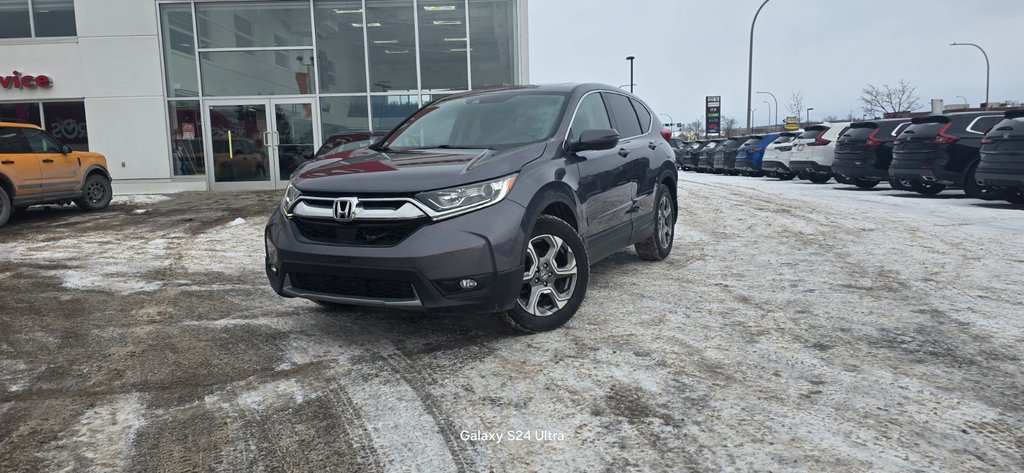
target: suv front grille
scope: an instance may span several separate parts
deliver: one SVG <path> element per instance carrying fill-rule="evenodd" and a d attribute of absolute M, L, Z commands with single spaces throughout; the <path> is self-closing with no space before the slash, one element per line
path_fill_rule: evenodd
<path fill-rule="evenodd" d="M 399 243 L 427 223 L 427 219 L 420 219 L 407 221 L 374 223 L 364 222 L 341 223 L 328 220 L 293 218 L 292 220 L 301 235 L 308 240 L 323 243 L 346 245 L 373 246 L 392 246 Z"/>
<path fill-rule="evenodd" d="M 293 287 L 297 289 L 323 294 L 342 296 L 379 299 L 402 300 L 409 300 L 416 299 L 416 294 L 411 283 L 404 281 L 391 281 L 305 273 L 292 273 L 290 276 Z"/>

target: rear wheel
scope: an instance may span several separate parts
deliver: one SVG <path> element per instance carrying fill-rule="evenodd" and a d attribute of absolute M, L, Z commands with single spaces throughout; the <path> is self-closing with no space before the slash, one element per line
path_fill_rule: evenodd
<path fill-rule="evenodd" d="M 1000 192 L 996 190 L 978 184 L 976 178 L 976 173 L 978 166 L 977 162 L 968 170 L 963 187 L 966 195 L 973 198 L 988 200 L 997 200 L 1000 196 Z"/>
<path fill-rule="evenodd" d="M 790 181 L 796 178 L 798 174 L 794 173 L 787 173 L 785 174 L 777 174 L 776 177 L 781 180 L 784 181 Z"/>
<path fill-rule="evenodd" d="M 812 183 L 821 184 L 828 183 L 831 179 L 831 175 L 827 174 L 819 173 L 811 174 L 808 178 Z"/>
<path fill-rule="evenodd" d="M 912 190 L 922 195 L 933 196 L 939 194 L 947 187 L 943 184 L 916 181 L 912 183 Z"/>
<path fill-rule="evenodd" d="M 0 187 L 0 227 L 4 226 L 8 221 L 11 215 L 12 211 L 11 201 L 9 196 L 4 188 Z"/>
<path fill-rule="evenodd" d="M 641 259 L 649 261 L 660 261 L 666 258 L 671 252 L 674 239 L 674 230 L 676 213 L 674 201 L 671 197 L 671 190 L 662 183 L 658 188 L 656 199 L 655 218 L 655 227 L 654 234 L 645 241 L 633 245 Z"/>
<path fill-rule="evenodd" d="M 877 186 L 880 182 L 879 180 L 859 179 L 855 179 L 853 183 L 859 188 L 864 189 L 871 189 Z"/>
<path fill-rule="evenodd" d="M 106 208 L 109 204 L 112 198 L 112 192 L 110 180 L 103 176 L 98 174 L 93 174 L 86 179 L 83 194 L 80 198 L 75 200 L 76 205 L 85 210 L 100 210 Z"/>
<path fill-rule="evenodd" d="M 528 333 L 536 333 L 555 329 L 565 324 L 578 311 L 586 293 L 589 277 L 589 259 L 583 241 L 575 230 L 565 222 L 553 216 L 542 215 L 536 224 L 526 246 L 525 269 L 521 289 L 513 308 L 502 314 L 505 322 L 516 330 Z"/>
<path fill-rule="evenodd" d="M 907 180 L 899 179 L 893 177 L 889 179 L 889 184 L 893 190 L 912 190 L 913 186 L 911 182 Z"/>

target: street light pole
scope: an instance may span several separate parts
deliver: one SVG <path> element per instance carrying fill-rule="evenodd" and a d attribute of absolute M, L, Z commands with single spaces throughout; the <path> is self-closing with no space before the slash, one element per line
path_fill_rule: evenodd
<path fill-rule="evenodd" d="M 775 103 L 775 115 L 774 126 L 778 126 L 779 121 L 778 118 L 778 112 L 779 108 L 777 99 L 775 95 L 773 93 L 765 91 L 759 91 L 756 93 L 761 94 L 765 94 L 770 95 L 773 99 Z"/>
<path fill-rule="evenodd" d="M 806 123 L 810 124 L 810 112 L 815 109 L 812 107 L 813 108 L 808 108 L 806 109 L 807 113 Z"/>
<path fill-rule="evenodd" d="M 990 108 L 990 98 L 989 94 L 990 88 L 990 63 L 987 54 L 983 48 L 976 44 L 972 43 L 960 43 L 954 42 L 949 45 L 952 46 L 972 46 L 976 48 L 981 51 L 985 59 L 986 65 L 986 94 L 985 109 Z"/>
<path fill-rule="evenodd" d="M 752 105 L 752 74 L 753 54 L 754 32 L 757 19 L 761 11 L 770 0 L 764 0 L 756 12 L 751 25 L 749 49 L 748 68 L 748 86 L 747 107 L 746 112 L 747 114 L 746 121 L 748 131 L 751 127 L 752 113 L 751 109 Z"/>
<path fill-rule="evenodd" d="M 771 123 L 772 117 L 772 107 L 771 103 L 766 100 L 762 102 L 765 103 L 768 107 L 768 114 L 767 121 Z M 768 132 L 770 132 L 771 125 L 769 123 L 769 128 Z"/>
<path fill-rule="evenodd" d="M 635 56 L 629 56 L 626 58 L 630 63 L 630 94 L 634 93 L 634 64 Z"/>

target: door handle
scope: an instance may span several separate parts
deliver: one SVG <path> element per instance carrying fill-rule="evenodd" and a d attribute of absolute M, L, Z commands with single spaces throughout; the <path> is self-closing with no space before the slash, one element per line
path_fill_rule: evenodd
<path fill-rule="evenodd" d="M 272 132 L 270 131 L 264 131 L 263 134 L 264 147 L 270 148 L 274 146 L 272 142 L 269 138 Z"/>
<path fill-rule="evenodd" d="M 657 144 L 654 142 L 649 142 L 648 147 L 650 148 L 648 149 L 654 150 L 657 148 Z"/>
<path fill-rule="evenodd" d="M 52 163 L 55 161 L 52 159 L 43 159 L 42 162 L 45 163 Z"/>
<path fill-rule="evenodd" d="M 14 164 L 14 161 L 12 160 L 2 160 L 4 161 L 0 161 L 0 164 Z"/>
<path fill-rule="evenodd" d="M 626 156 L 627 158 L 630 153 L 630 151 L 625 148 L 621 148 L 618 150 L 618 154 L 622 157 L 625 158 Z"/>

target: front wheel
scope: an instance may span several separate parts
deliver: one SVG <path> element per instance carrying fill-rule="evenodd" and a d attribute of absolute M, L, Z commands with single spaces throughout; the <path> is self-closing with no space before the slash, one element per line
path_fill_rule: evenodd
<path fill-rule="evenodd" d="M 881 181 L 879 180 L 859 179 L 855 179 L 853 183 L 859 188 L 864 189 L 871 189 L 877 186 Z"/>
<path fill-rule="evenodd" d="M 80 198 L 75 200 L 76 205 L 85 210 L 100 210 L 106 208 L 109 204 L 112 198 L 112 192 L 110 180 L 103 176 L 98 174 L 93 174 L 86 179 L 83 194 Z"/>
<path fill-rule="evenodd" d="M 812 183 L 819 184 L 824 184 L 830 181 L 832 177 L 830 174 L 818 173 L 810 174 L 808 178 Z"/>
<path fill-rule="evenodd" d="M 11 215 L 12 211 L 11 201 L 9 196 L 4 188 L 0 186 L 0 227 L 3 227 L 8 221 Z"/>
<path fill-rule="evenodd" d="M 653 261 L 661 261 L 668 257 L 673 247 L 676 212 L 675 204 L 668 186 L 662 184 L 657 187 L 656 198 L 654 234 L 647 239 L 634 245 L 635 249 L 642 260 Z"/>
<path fill-rule="evenodd" d="M 921 182 L 915 181 L 912 186 L 912 189 L 916 192 L 922 195 L 929 196 L 933 196 L 938 194 L 945 190 L 946 186 L 942 184 L 926 182 Z"/>
<path fill-rule="evenodd" d="M 521 289 L 513 308 L 502 314 L 505 322 L 517 331 L 535 333 L 553 330 L 565 324 L 578 310 L 585 296 L 589 279 L 589 260 L 584 243 L 579 235 L 569 224 L 553 216 L 541 215 L 526 245 L 525 268 Z"/>

